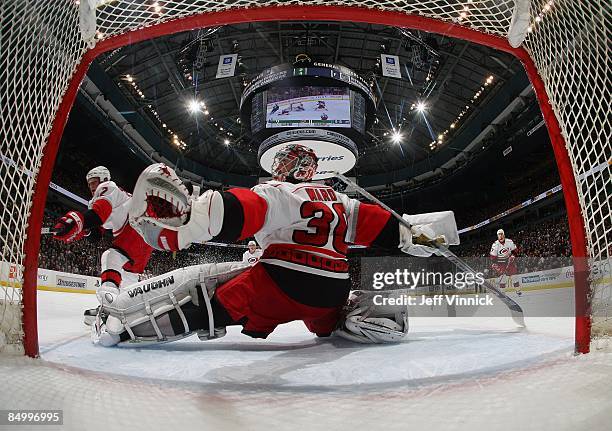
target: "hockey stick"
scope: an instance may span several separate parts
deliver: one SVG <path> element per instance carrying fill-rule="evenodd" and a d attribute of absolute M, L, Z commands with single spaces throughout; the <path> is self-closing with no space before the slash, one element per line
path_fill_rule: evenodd
<path fill-rule="evenodd" d="M 516 324 L 521 327 L 525 327 L 524 314 L 520 305 L 491 283 L 484 280 L 485 287 L 489 290 L 507 306 L 511 312 L 511 315 Z M 411 227 L 410 223 L 407 221 L 395 211 L 358 185 L 350 179 L 338 172 L 333 175 L 348 185 L 354 187 L 357 192 L 386 210 L 405 226 L 410 229 Z M 474 274 L 477 272 L 460 258 L 443 245 L 434 240 L 430 242 L 430 246 L 437 249 L 441 255 L 460 269 L 465 272 Z"/>

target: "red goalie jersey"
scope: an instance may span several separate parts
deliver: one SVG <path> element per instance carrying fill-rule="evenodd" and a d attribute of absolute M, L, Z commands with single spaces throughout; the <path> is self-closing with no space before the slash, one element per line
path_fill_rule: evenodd
<path fill-rule="evenodd" d="M 285 182 L 271 181 L 250 189 L 231 189 L 223 194 L 224 214 L 223 227 L 214 240 L 233 241 L 254 236 L 263 249 L 263 256 L 255 266 L 217 289 L 215 297 L 228 312 L 232 319 L 243 324 L 245 334 L 265 338 L 279 324 L 295 320 L 303 320 L 309 330 L 319 335 L 328 335 L 333 331 L 350 292 L 349 271 L 346 255 L 349 243 L 367 246 L 376 245 L 388 248 L 396 248 L 399 242 L 399 223 L 385 210 L 375 205 L 365 204 L 334 191 L 331 187 L 308 183 L 293 184 Z"/>
<path fill-rule="evenodd" d="M 384 246 L 398 246 L 398 223 L 394 220 L 387 226 L 391 218 L 390 213 L 376 205 L 365 204 L 334 191 L 331 187 L 312 183 L 293 184 L 285 182 L 269 181 L 248 190 L 231 188 L 224 196 L 226 220 L 219 236 L 231 240 L 254 236 L 263 249 L 262 262 L 290 269 L 333 278 L 348 279 L 348 266 L 346 259 L 349 244 L 369 246 L 377 241 Z M 390 232 L 383 235 L 386 226 Z M 233 210 L 228 211 L 228 204 Z"/>

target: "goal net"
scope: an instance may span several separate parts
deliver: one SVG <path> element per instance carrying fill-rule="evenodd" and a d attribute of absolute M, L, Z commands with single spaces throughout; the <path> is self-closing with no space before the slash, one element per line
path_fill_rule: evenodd
<path fill-rule="evenodd" d="M 524 65 L 536 92 L 553 143 L 567 207 L 575 262 L 577 311 L 576 329 L 577 351 L 588 352 L 591 334 L 607 334 L 611 328 L 610 256 L 612 241 L 612 228 L 610 220 L 610 147 L 611 137 L 609 49 L 611 18 L 609 3 L 602 0 L 411 0 L 401 1 L 379 0 L 159 0 L 62 0 L 47 2 L 11 0 L 2 3 L 2 41 L 0 79 L 1 120 L 0 189 L 0 352 L 15 351 L 35 355 L 38 351 L 36 327 L 36 273 L 41 224 L 47 189 L 64 125 L 80 83 L 92 59 L 98 55 L 130 43 L 194 28 L 253 21 L 286 20 L 322 20 L 367 22 L 436 32 L 501 49 L 517 56 Z M 524 45 L 516 50 L 508 44 L 506 36 L 511 28 L 515 2 L 528 8 L 530 17 Z"/>

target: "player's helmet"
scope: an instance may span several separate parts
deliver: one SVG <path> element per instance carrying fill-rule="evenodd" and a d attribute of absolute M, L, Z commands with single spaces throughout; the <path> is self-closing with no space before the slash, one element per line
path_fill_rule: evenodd
<path fill-rule="evenodd" d="M 99 178 L 100 183 L 107 181 L 110 181 L 111 177 L 110 171 L 105 167 L 103 166 L 97 166 L 89 171 L 86 176 L 86 181 L 88 181 L 93 178 Z"/>
<path fill-rule="evenodd" d="M 291 182 L 305 182 L 310 181 L 316 172 L 318 164 L 318 158 L 313 150 L 302 145 L 296 144 L 290 144 L 285 147 L 276 153 L 272 166 L 272 175 L 275 180 Z"/>

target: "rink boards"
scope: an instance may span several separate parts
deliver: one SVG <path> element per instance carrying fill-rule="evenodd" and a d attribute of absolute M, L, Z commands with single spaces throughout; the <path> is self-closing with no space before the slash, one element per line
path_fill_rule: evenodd
<path fill-rule="evenodd" d="M 65 272 L 56 271 L 40 268 L 39 267 L 37 275 L 37 289 L 50 291 L 91 294 L 95 294 L 96 290 L 100 285 L 100 278 Z M 0 262 L 0 286 L 7 287 L 20 288 L 20 269 L 17 265 L 6 262 Z"/>
<path fill-rule="evenodd" d="M 37 278 L 38 282 L 37 289 L 41 290 L 78 293 L 94 294 L 100 283 L 100 278 L 65 272 L 55 271 L 39 268 Z M 545 289 L 574 288 L 574 278 L 573 267 L 567 266 L 565 267 L 514 275 L 521 281 L 521 290 L 526 291 Z M 19 270 L 17 265 L 0 262 L 0 286 L 9 287 L 19 287 Z M 610 261 L 605 261 L 595 265 L 598 274 L 594 282 L 605 289 L 610 290 L 612 279 L 610 268 Z M 447 293 L 439 286 L 431 286 L 424 289 L 419 289 L 419 294 L 432 294 Z M 497 279 L 491 278 L 488 282 L 497 283 Z M 509 287 L 507 292 L 514 292 L 513 288 Z M 467 294 L 475 292 L 466 290 Z"/>

